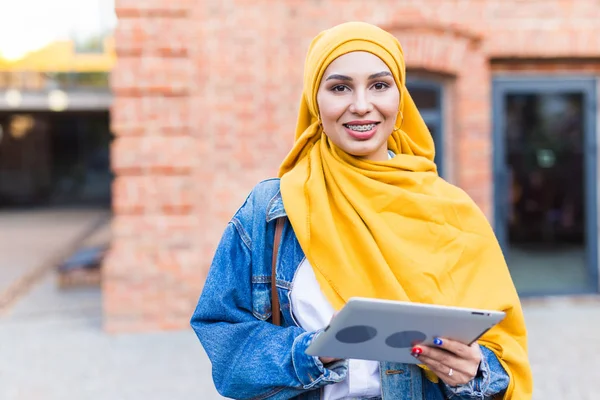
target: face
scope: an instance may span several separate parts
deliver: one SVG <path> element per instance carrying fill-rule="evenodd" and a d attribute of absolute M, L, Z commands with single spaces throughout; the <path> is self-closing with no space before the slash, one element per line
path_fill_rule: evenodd
<path fill-rule="evenodd" d="M 332 62 L 325 71 L 317 93 L 317 100 L 324 131 L 333 144 L 350 155 L 374 161 L 388 160 L 387 141 L 394 128 L 399 107 L 400 97 L 399 90 L 387 65 L 375 55 L 365 52 L 352 52 L 339 57 Z"/>

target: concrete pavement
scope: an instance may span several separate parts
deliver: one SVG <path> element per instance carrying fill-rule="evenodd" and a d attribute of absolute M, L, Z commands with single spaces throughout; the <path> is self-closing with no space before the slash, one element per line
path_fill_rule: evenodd
<path fill-rule="evenodd" d="M 529 333 L 529 350 L 534 379 L 534 399 L 539 400 L 551 399 L 562 400 L 600 400 L 600 392 L 595 385 L 600 382 L 600 298 L 592 297 L 585 299 L 558 298 L 530 304 L 526 301 L 524 305 L 525 315 Z"/>
<path fill-rule="evenodd" d="M 108 335 L 101 331 L 101 295 L 99 289 L 89 288 L 60 291 L 56 288 L 54 275 L 49 273 L 41 283 L 0 321 L 0 400 L 149 400 L 220 399 L 212 383 L 209 361 L 192 331 L 154 333 L 129 335 Z"/>
<path fill-rule="evenodd" d="M 77 241 L 101 223 L 110 217 L 110 211 L 101 209 L 46 209 L 38 210 L 0 211 L 0 314 L 21 292 L 25 292 L 30 284 L 34 282 L 42 274 L 76 246 Z"/>
<path fill-rule="evenodd" d="M 65 400 L 192 399 L 220 399 L 213 386 L 209 362 L 193 331 L 110 336 L 102 332 L 101 288 L 87 287 L 62 290 L 58 288 L 55 265 L 76 248 L 78 244 L 94 245 L 106 243 L 110 213 L 105 210 L 66 210 L 13 211 L 0 213 L 0 298 L 5 298 L 5 305 L 0 307 L 0 400 Z"/>

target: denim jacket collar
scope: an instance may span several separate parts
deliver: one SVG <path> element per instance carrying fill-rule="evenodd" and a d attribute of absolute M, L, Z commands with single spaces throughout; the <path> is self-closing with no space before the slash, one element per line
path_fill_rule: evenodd
<path fill-rule="evenodd" d="M 266 218 L 266 222 L 268 223 L 278 218 L 287 216 L 287 214 L 284 207 L 280 189 L 276 194 L 270 199 L 268 204 Z"/>

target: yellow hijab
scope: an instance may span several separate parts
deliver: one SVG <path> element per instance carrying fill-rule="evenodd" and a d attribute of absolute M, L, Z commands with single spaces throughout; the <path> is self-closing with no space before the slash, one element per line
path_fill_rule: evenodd
<path fill-rule="evenodd" d="M 339 309 L 353 296 L 502 310 L 508 314 L 502 322 L 484 335 L 479 342 L 494 351 L 511 378 L 505 399 L 529 400 L 532 394 L 532 379 L 528 361 L 525 324 L 520 303 L 500 248 L 488 221 L 467 194 L 438 177 L 434 161 L 434 145 L 430 134 L 406 88 L 403 49 L 394 36 L 368 23 L 352 22 L 339 25 L 321 33 L 313 40 L 306 59 L 303 92 L 296 132 L 295 144 L 280 169 L 283 203 L 299 242 L 313 268 L 322 291 L 335 308 Z M 330 63 L 339 56 L 354 51 L 365 51 L 374 54 L 386 63 L 400 89 L 401 99 L 395 130 L 389 139 L 388 146 L 396 155 L 393 159 L 381 162 L 365 161 L 346 154 L 329 141 L 319 122 L 317 91 L 324 72 Z"/>

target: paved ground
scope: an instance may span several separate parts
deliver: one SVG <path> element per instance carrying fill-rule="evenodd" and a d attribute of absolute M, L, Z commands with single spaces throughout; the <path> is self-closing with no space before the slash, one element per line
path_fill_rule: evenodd
<path fill-rule="evenodd" d="M 0 400 L 138 400 L 219 399 L 212 384 L 209 362 L 192 331 L 112 336 L 101 332 L 101 295 L 99 289 L 57 290 L 53 273 L 47 273 L 28 294 L 20 299 L 0 317 Z M 530 352 L 535 381 L 535 400 L 595 400 L 600 398 L 595 388 L 600 379 L 600 299 L 594 298 L 576 300 L 563 298 L 542 302 L 526 302 L 525 309 L 530 335 Z M 36 249 L 30 246 L 29 253 L 37 253 Z"/>
<path fill-rule="evenodd" d="M 6 288 L 20 284 L 24 277 L 36 271 L 45 271 L 25 295 L 14 298 L 0 310 L 0 400 L 136 400 L 221 399 L 213 387 L 209 362 L 192 331 L 112 336 L 101 331 L 101 295 L 99 287 L 61 290 L 56 285 L 56 273 L 48 265 L 68 252 L 78 242 L 88 245 L 101 244 L 107 240 L 108 226 L 100 224 L 110 215 L 104 210 L 46 210 L 42 211 L 0 213 L 0 298 L 5 297 Z M 86 236 L 93 229 L 93 235 Z"/>
<path fill-rule="evenodd" d="M 600 300 L 596 299 L 577 301 L 563 298 L 540 304 L 524 306 L 529 332 L 530 358 L 534 375 L 534 399 L 579 400 L 600 400 L 600 392 L 596 386 L 600 381 Z"/>
<path fill-rule="evenodd" d="M 0 296 L 6 293 L 9 287 L 15 285 L 40 271 L 52 260 L 60 256 L 66 250 L 80 237 L 100 222 L 107 219 L 110 215 L 108 211 L 99 209 L 57 210 L 0 211 Z"/>
<path fill-rule="evenodd" d="M 53 275 L 49 275 L 29 295 L 21 300 L 0 322 L 0 400 L 148 400 L 219 399 L 212 384 L 209 362 L 192 331 L 112 336 L 101 332 L 100 290 L 96 289 L 73 290 L 60 292 L 56 288 Z"/>

